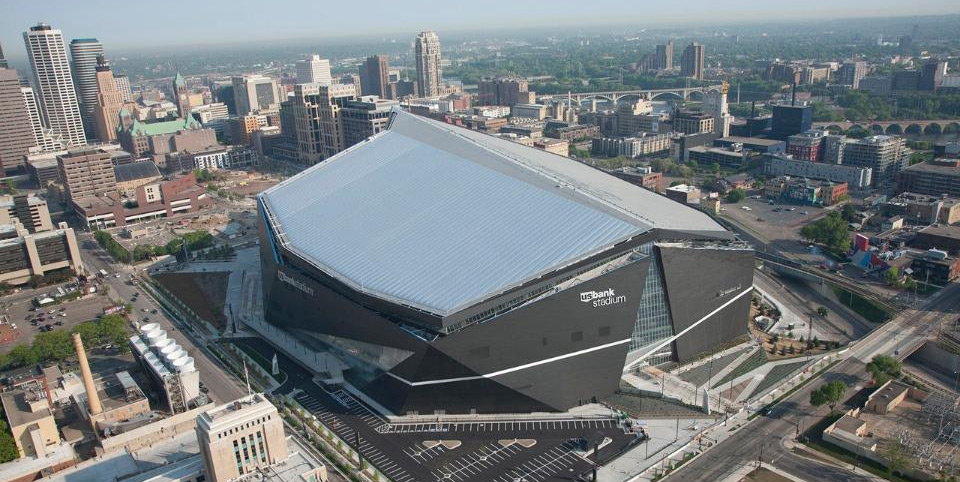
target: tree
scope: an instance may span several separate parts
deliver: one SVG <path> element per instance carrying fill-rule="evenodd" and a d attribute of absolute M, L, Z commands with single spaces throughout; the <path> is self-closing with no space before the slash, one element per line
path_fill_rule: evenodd
<path fill-rule="evenodd" d="M 870 373 L 876 384 L 880 385 L 886 382 L 892 378 L 899 378 L 902 366 L 901 362 L 894 358 L 886 355 L 876 355 L 866 366 L 867 373 Z"/>
<path fill-rule="evenodd" d="M 810 401 L 811 405 L 818 407 L 825 404 L 828 405 L 832 413 L 836 405 L 843 397 L 847 389 L 847 384 L 841 381 L 832 381 L 823 385 L 810 393 Z"/>
<path fill-rule="evenodd" d="M 10 432 L 7 422 L 0 417 L 0 463 L 4 463 L 19 458 L 19 452 L 16 446 L 15 440 Z"/>
<path fill-rule="evenodd" d="M 23 344 L 19 344 L 12 349 L 9 355 L 10 359 L 10 363 L 14 366 L 24 366 L 36 364 L 40 359 L 30 346 Z"/>
<path fill-rule="evenodd" d="M 899 288 L 903 286 L 903 284 L 900 279 L 900 273 L 898 267 L 890 267 L 884 275 L 885 281 L 887 284 L 893 287 Z"/>
<path fill-rule="evenodd" d="M 742 189 L 738 188 L 730 191 L 726 196 L 726 200 L 731 203 L 738 203 L 746 198 L 746 192 Z"/>
<path fill-rule="evenodd" d="M 821 306 L 817 308 L 817 312 L 819 316 L 823 317 L 827 317 L 829 313 L 829 311 L 826 307 L 822 306 Z"/>
<path fill-rule="evenodd" d="M 64 330 L 54 330 L 43 333 L 38 333 L 34 338 L 32 350 L 40 360 L 47 361 L 59 361 L 64 359 L 74 353 L 75 349 L 74 345 L 68 332 Z"/>
<path fill-rule="evenodd" d="M 905 472 L 910 470 L 914 465 L 914 461 L 904 445 L 898 440 L 894 440 L 883 450 L 882 454 L 887 462 L 887 468 L 890 474 L 898 473 L 905 476 Z"/>
<path fill-rule="evenodd" d="M 803 227 L 800 232 L 801 236 L 805 239 L 819 243 L 824 245 L 835 251 L 844 253 L 849 250 L 851 243 L 849 235 L 849 227 L 847 222 L 838 211 L 833 211 L 827 216 Z"/>

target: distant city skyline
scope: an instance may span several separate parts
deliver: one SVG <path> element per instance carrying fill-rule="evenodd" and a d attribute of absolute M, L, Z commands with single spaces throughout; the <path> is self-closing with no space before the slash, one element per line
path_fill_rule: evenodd
<path fill-rule="evenodd" d="M 497 28 L 526 27 L 530 28 L 580 25 L 585 27 L 610 23 L 625 27 L 635 23 L 637 30 L 672 24 L 712 22 L 755 22 L 791 19 L 910 16 L 960 13 L 960 5 L 950 0 L 914 0 L 906 11 L 903 1 L 876 0 L 866 9 L 859 5 L 854 7 L 829 0 L 814 0 L 786 6 L 757 5 L 753 0 L 729 0 L 720 10 L 710 0 L 692 0 L 644 5 L 633 21 L 629 16 L 638 10 L 632 2 L 601 0 L 589 3 L 561 0 L 546 6 L 535 1 L 527 4 L 493 0 L 466 16 L 461 6 L 425 0 L 411 0 L 405 3 L 377 5 L 376 15 L 364 15 L 361 22 L 340 22 L 324 24 L 321 30 L 312 15 L 284 15 L 283 12 L 304 12 L 316 7 L 316 3 L 305 0 L 289 0 L 272 22 L 257 16 L 258 8 L 243 8 L 243 0 L 228 8 L 219 3 L 170 0 L 158 9 L 155 4 L 132 2 L 119 9 L 114 1 L 90 0 L 80 3 L 63 0 L 6 0 L 0 7 L 0 41 L 8 58 L 22 59 L 26 55 L 18 46 L 21 33 L 38 22 L 45 22 L 63 31 L 66 39 L 96 37 L 103 42 L 107 50 L 201 44 L 358 36 L 398 36 L 410 33 L 410 42 L 417 31 L 435 29 L 440 35 L 449 30 L 476 30 L 485 25 Z M 360 15 L 352 5 L 324 5 L 324 16 L 347 18 Z M 169 24 L 177 28 L 143 28 L 143 21 L 155 26 Z M 510 10 L 511 16 L 504 21 L 501 6 Z"/>

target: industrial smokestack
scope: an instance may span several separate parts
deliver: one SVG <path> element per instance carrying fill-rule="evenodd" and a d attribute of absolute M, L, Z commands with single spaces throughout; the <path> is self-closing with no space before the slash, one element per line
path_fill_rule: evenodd
<path fill-rule="evenodd" d="M 86 356 L 83 344 L 79 333 L 74 333 L 73 337 L 83 380 L 88 400 L 88 407 L 90 415 L 96 415 L 102 413 L 102 405 L 99 399 L 88 362 Z"/>

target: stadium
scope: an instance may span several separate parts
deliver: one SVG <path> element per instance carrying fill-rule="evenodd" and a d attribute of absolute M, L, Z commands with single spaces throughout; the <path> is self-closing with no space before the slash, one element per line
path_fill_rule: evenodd
<path fill-rule="evenodd" d="M 685 361 L 745 333 L 751 298 L 753 251 L 705 214 L 568 158 L 397 110 L 387 130 L 263 192 L 258 198 L 265 319 L 338 357 L 349 367 L 343 374 L 345 381 L 394 414 L 467 413 L 519 413 L 566 410 L 616 392 L 623 372 L 637 365 Z"/>

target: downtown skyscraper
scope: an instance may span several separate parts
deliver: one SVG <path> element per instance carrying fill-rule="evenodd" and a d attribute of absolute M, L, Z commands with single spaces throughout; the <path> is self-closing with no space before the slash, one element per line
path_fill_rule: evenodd
<path fill-rule="evenodd" d="M 297 84 L 315 83 L 325 85 L 330 85 L 332 81 L 330 62 L 328 59 L 322 59 L 319 55 L 313 54 L 310 58 L 302 60 L 298 60 L 296 64 L 296 70 Z"/>
<path fill-rule="evenodd" d="M 0 174 L 5 170 L 12 170 L 23 165 L 25 156 L 31 148 L 37 145 L 35 140 L 26 106 L 23 100 L 20 83 L 16 70 L 0 67 L 0 127 Z"/>
<path fill-rule="evenodd" d="M 442 85 L 441 54 L 439 38 L 433 31 L 425 31 L 418 34 L 415 43 L 415 54 L 418 88 L 418 96 L 423 97 L 429 97 L 438 96 Z"/>
<path fill-rule="evenodd" d="M 388 89 L 389 77 L 389 60 L 387 56 L 379 55 L 374 55 L 367 58 L 359 67 L 359 75 L 361 86 L 362 95 L 375 95 L 381 98 L 388 98 L 389 88 Z"/>
<path fill-rule="evenodd" d="M 94 136 L 94 113 L 97 102 L 97 78 L 96 74 L 97 58 L 104 53 L 102 43 L 94 38 L 85 38 L 81 39 L 73 39 L 69 45 L 73 78 L 78 99 L 80 103 L 80 110 L 85 133 L 89 139 Z"/>
<path fill-rule="evenodd" d="M 38 92 L 44 119 L 55 137 L 67 147 L 87 145 L 77 96 L 73 81 L 62 32 L 44 24 L 39 24 L 30 28 L 23 36 L 30 64 L 34 87 Z"/>

